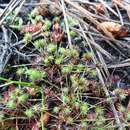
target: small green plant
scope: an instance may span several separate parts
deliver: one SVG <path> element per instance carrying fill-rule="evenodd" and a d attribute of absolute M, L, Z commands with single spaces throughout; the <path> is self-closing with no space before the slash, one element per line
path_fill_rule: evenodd
<path fill-rule="evenodd" d="M 63 95 L 62 98 L 63 103 L 65 103 L 65 104 L 70 102 L 70 98 L 67 96 Z"/>
<path fill-rule="evenodd" d="M 36 40 L 33 44 L 34 45 L 36 49 L 43 49 L 46 43 L 46 40 L 42 39 L 38 39 L 40 40 Z"/>
<path fill-rule="evenodd" d="M 57 46 L 56 45 L 51 43 L 51 44 L 48 45 L 47 49 L 49 53 L 53 53 L 57 50 Z"/>
<path fill-rule="evenodd" d="M 68 107 L 64 109 L 64 111 L 65 115 L 69 115 L 72 111 L 71 108 Z"/>
<path fill-rule="evenodd" d="M 84 59 L 89 61 L 92 60 L 93 56 L 94 55 L 90 52 L 88 52 L 84 54 L 83 57 Z"/>
<path fill-rule="evenodd" d="M 32 34 L 30 33 L 25 33 L 23 40 L 25 43 L 26 44 L 30 43 L 32 40 Z"/>
<path fill-rule="evenodd" d="M 97 72 L 94 68 L 93 70 L 89 71 L 89 76 L 92 77 L 96 77 L 97 76 Z"/>
<path fill-rule="evenodd" d="M 17 75 L 21 76 L 25 73 L 25 69 L 23 68 L 18 68 L 17 73 L 16 71 Z"/>
<path fill-rule="evenodd" d="M 15 48 L 21 52 L 19 54 L 27 54 L 25 60 L 16 56 L 14 62 L 9 62 L 9 66 L 4 73 L 6 78 L 0 77 L 1 98 L 0 101 L 1 102 L 0 121 L 3 126 L 9 121 L 7 125 L 12 123 L 18 129 L 40 129 L 45 130 L 44 126 L 48 129 L 56 129 L 66 127 L 65 129 L 100 130 L 105 130 L 112 125 L 112 127 L 116 126 L 114 115 L 111 108 L 109 108 L 112 103 L 114 103 L 113 96 L 109 97 L 106 97 L 102 89 L 100 79 L 97 74 L 96 67 L 100 70 L 104 80 L 104 84 L 109 85 L 109 81 L 111 78 L 107 77 L 105 71 L 101 69 L 101 62 L 98 63 L 100 57 L 97 52 L 101 50 L 96 49 L 93 44 L 91 49 L 87 43 L 95 41 L 98 45 L 97 41 L 100 37 L 100 35 L 96 36 L 94 33 L 90 34 L 96 26 L 91 25 L 91 19 L 86 25 L 82 26 L 86 20 L 85 18 L 80 20 L 75 17 L 67 17 L 69 32 L 71 39 L 72 46 L 70 47 L 68 43 L 68 34 L 65 20 L 62 15 L 52 16 L 51 11 L 46 19 L 41 13 L 41 6 L 37 7 L 31 13 L 27 13 L 27 19 L 23 22 L 23 18 L 15 15 L 17 11 L 10 14 L 10 16 L 5 20 L 3 25 L 5 26 L 9 33 L 10 38 L 17 38 L 12 41 L 19 41 L 23 37 L 22 43 Z M 130 117 L 130 112 L 129 114 L 128 109 L 122 106 L 118 108 L 117 113 L 119 113 L 119 118 L 124 125 L 129 123 Z M 126 98 L 126 94 L 117 94 L 121 103 Z M 108 91 L 116 96 L 113 86 L 111 86 Z M 19 31 L 18 36 L 7 26 Z M 108 57 L 104 55 L 103 56 L 107 65 L 106 61 Z M 11 68 L 15 68 L 18 67 L 17 72 Z M 23 122 L 27 124 L 24 126 L 20 126 Z M 112 68 L 107 70 L 111 73 Z M 5 129 L 11 129 L 10 125 L 8 128 L 2 128 Z M 20 47 L 24 41 L 25 45 Z M 46 7 L 50 9 L 50 4 Z M 121 93 L 120 87 L 118 92 Z M 68 5 L 66 9 L 70 9 Z M 89 24 L 91 28 L 87 28 Z M 109 129 L 113 130 L 116 128 L 111 128 Z M 116 106 L 116 103 L 112 106 Z M 74 11 L 73 8 L 71 13 Z M 26 66 L 24 67 L 19 67 L 20 66 Z M 11 67 L 15 65 L 15 67 Z"/>
<path fill-rule="evenodd" d="M 26 109 L 25 113 L 24 111 L 25 115 L 29 118 L 32 118 L 34 115 L 34 111 L 30 108 L 31 109 Z"/>
<path fill-rule="evenodd" d="M 78 50 L 74 49 L 71 49 L 69 50 L 70 52 L 69 51 L 70 57 L 75 58 L 79 57 L 79 53 Z"/>
<path fill-rule="evenodd" d="M 53 112 L 57 114 L 59 113 L 60 109 L 59 107 L 54 107 Z"/>
<path fill-rule="evenodd" d="M 74 121 L 75 120 L 71 117 L 68 117 L 67 120 L 67 124 L 72 124 Z"/>
<path fill-rule="evenodd" d="M 39 22 L 43 21 L 43 17 L 41 15 L 37 15 L 35 18 L 36 23 L 37 22 Z"/>
<path fill-rule="evenodd" d="M 26 74 L 29 75 L 29 79 L 33 81 L 40 80 L 42 80 L 42 78 L 46 77 L 46 72 L 44 71 L 39 71 L 34 69 L 30 69 L 26 71 Z"/>
<path fill-rule="evenodd" d="M 55 16 L 57 17 L 54 17 L 53 21 L 55 22 L 59 22 L 60 18 L 59 20 L 59 17 Z"/>
<path fill-rule="evenodd" d="M 29 94 L 22 94 L 24 95 L 20 95 L 18 98 L 18 102 L 20 103 L 23 103 L 27 101 L 29 97 Z"/>
<path fill-rule="evenodd" d="M 103 114 L 104 111 L 103 108 L 97 106 L 95 109 L 96 113 L 99 114 Z"/>
<path fill-rule="evenodd" d="M 88 104 L 87 103 L 83 103 L 82 105 L 81 103 L 80 109 L 82 114 L 85 115 L 86 115 L 86 114 L 88 111 Z"/>
<path fill-rule="evenodd" d="M 75 18 L 69 17 L 68 22 L 69 20 L 69 26 L 71 27 L 78 26 L 79 23 Z"/>
<path fill-rule="evenodd" d="M 17 106 L 15 101 L 11 100 L 9 101 L 8 101 L 6 105 L 8 107 L 6 108 L 13 109 L 17 107 L 15 106 Z"/>
<path fill-rule="evenodd" d="M 73 38 L 77 36 L 76 32 L 72 31 L 70 31 L 70 36 Z"/>
<path fill-rule="evenodd" d="M 23 25 L 23 19 L 19 17 L 16 17 L 14 20 L 13 24 L 10 24 L 10 27 L 17 30 L 21 30 L 21 29 Z"/>
<path fill-rule="evenodd" d="M 51 25 L 51 21 L 46 19 L 44 22 L 43 30 L 45 31 L 49 31 L 51 27 L 52 23 Z"/>
<path fill-rule="evenodd" d="M 55 64 L 59 65 L 63 63 L 63 57 L 59 57 L 55 59 Z"/>
<path fill-rule="evenodd" d="M 84 71 L 85 70 L 85 66 L 82 64 L 78 64 L 75 68 L 77 73 L 80 73 Z"/>
<path fill-rule="evenodd" d="M 73 69 L 73 65 L 72 64 L 68 64 L 68 65 L 63 67 L 62 69 L 62 73 L 65 74 L 71 73 L 72 69 Z"/>

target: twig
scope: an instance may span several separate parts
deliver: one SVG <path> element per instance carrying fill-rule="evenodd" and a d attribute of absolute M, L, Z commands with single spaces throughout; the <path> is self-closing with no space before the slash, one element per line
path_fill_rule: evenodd
<path fill-rule="evenodd" d="M 115 5 L 117 11 L 120 19 L 121 24 L 124 25 L 123 19 L 119 9 L 117 5 Z"/>

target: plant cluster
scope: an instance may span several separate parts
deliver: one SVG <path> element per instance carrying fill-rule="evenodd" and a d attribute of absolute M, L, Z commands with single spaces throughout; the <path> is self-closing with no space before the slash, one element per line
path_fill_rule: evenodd
<path fill-rule="evenodd" d="M 45 18 L 41 15 L 36 15 L 34 11 L 28 14 L 25 24 L 21 16 L 17 17 L 12 22 L 12 19 L 15 15 L 15 11 L 7 18 L 5 23 L 12 29 L 16 31 L 21 36 L 22 46 L 20 46 L 21 51 L 24 52 L 27 50 L 32 53 L 37 54 L 32 58 L 28 59 L 29 65 L 24 64 L 19 67 L 13 70 L 13 75 L 10 79 L 7 74 L 4 78 L 0 77 L 0 79 L 3 88 L 0 100 L 1 101 L 0 106 L 0 122 L 3 130 L 14 129 L 19 129 L 23 123 L 23 129 L 41 130 L 50 130 L 65 129 L 78 130 L 76 129 L 85 130 L 116 130 L 110 127 L 115 125 L 115 118 L 113 113 L 110 107 L 113 101 L 122 121 L 127 126 L 129 125 L 130 115 L 130 111 L 122 105 L 122 101 L 130 95 L 119 94 L 121 93 L 118 90 L 114 92 L 117 97 L 106 97 L 98 77 L 97 68 L 99 69 L 104 66 L 101 64 L 95 64 L 93 59 L 95 58 L 94 51 L 86 45 L 82 36 L 77 33 L 76 29 L 79 29 L 79 22 L 72 17 L 68 18 L 68 22 L 70 30 L 69 34 L 72 39 L 72 44 L 71 48 L 68 44 L 66 29 L 65 25 L 65 21 L 62 17 L 58 16 L 51 18 Z M 12 74 L 11 69 L 13 67 L 9 66 L 5 68 L 7 72 Z M 19 64 L 23 60 L 15 61 Z"/>

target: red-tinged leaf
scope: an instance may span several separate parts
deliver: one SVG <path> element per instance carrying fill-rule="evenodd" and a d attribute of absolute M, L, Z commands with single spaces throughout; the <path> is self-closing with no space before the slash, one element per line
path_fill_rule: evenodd
<path fill-rule="evenodd" d="M 33 96 L 37 95 L 36 94 L 36 92 L 34 88 L 31 88 L 27 87 L 26 89 L 28 93 L 32 95 Z"/>
<path fill-rule="evenodd" d="M 14 90 L 16 88 L 12 85 L 11 84 L 8 88 L 9 93 L 10 92 Z"/>
<path fill-rule="evenodd" d="M 45 122 L 44 123 L 44 125 L 48 125 L 46 124 L 48 123 L 50 118 L 50 114 L 48 112 L 44 112 L 46 113 L 42 116 L 44 117 L 41 117 L 41 121 Z"/>
<path fill-rule="evenodd" d="M 21 30 L 21 34 L 26 33 L 34 33 L 40 30 L 41 29 L 43 24 L 40 22 L 36 24 L 26 25 L 24 25 Z"/>
<path fill-rule="evenodd" d="M 63 38 L 63 32 L 61 27 L 59 23 L 58 22 L 54 24 L 53 28 L 54 30 L 51 37 L 52 37 L 52 41 L 56 42 L 57 43 L 61 42 Z"/>
<path fill-rule="evenodd" d="M 91 114 L 90 112 L 87 116 L 88 119 L 93 120 L 96 118 L 96 113 L 92 112 Z"/>
<path fill-rule="evenodd" d="M 107 118 L 113 118 L 114 116 L 112 112 L 108 112 L 106 115 Z"/>

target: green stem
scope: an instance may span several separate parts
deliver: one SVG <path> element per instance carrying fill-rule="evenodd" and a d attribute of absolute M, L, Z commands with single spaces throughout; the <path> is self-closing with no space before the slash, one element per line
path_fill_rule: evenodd
<path fill-rule="evenodd" d="M 5 81 L 10 84 L 17 84 L 18 85 L 25 86 L 28 87 L 26 86 L 30 87 L 34 87 L 36 85 L 34 83 L 30 83 L 21 81 L 15 81 L 1 77 L 0 78 L 1 81 Z"/>

